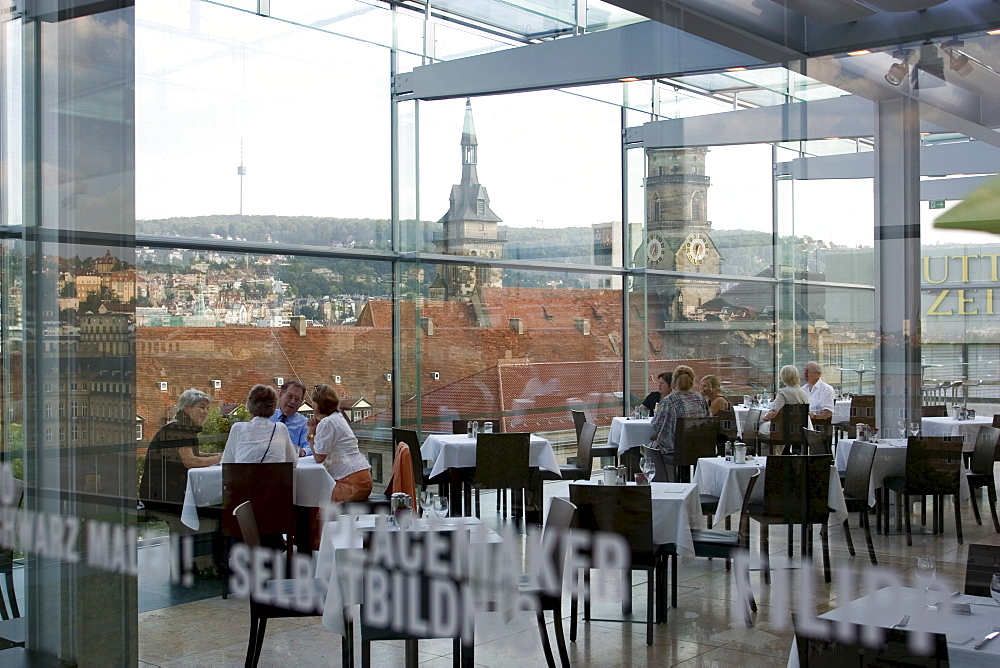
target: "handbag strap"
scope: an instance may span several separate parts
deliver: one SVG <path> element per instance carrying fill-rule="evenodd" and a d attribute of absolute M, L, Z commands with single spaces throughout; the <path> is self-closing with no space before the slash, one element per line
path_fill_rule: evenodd
<path fill-rule="evenodd" d="M 276 422 L 272 429 L 272 433 L 269 439 L 267 447 L 259 463 L 263 463 L 266 456 L 268 454 L 272 439 L 275 432 L 276 426 Z"/>

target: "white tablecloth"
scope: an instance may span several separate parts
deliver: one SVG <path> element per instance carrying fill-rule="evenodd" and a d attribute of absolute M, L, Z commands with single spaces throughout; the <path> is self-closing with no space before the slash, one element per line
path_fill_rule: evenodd
<path fill-rule="evenodd" d="M 713 525 L 718 525 L 728 516 L 740 511 L 747 484 L 754 471 L 760 468 L 761 474 L 756 484 L 751 498 L 756 501 L 763 499 L 766 458 L 761 456 L 746 464 L 737 464 L 720 457 L 699 459 L 693 479 L 701 493 L 719 497 L 718 509 L 713 519 Z M 848 513 L 837 469 L 831 465 L 830 470 L 830 487 L 828 499 L 828 505 L 832 512 L 832 519 L 838 524 L 847 519 Z"/>
<path fill-rule="evenodd" d="M 902 439 L 887 439 L 886 442 L 876 444 L 876 453 L 872 469 L 871 481 L 868 500 L 870 506 L 875 504 L 875 490 L 883 487 L 885 477 L 905 475 L 906 449 L 906 441 Z M 836 457 L 836 466 L 839 471 L 846 471 L 847 464 L 850 452 L 856 441 L 849 439 L 841 439 L 838 443 Z M 969 489 L 966 477 L 962 474 L 960 482 L 960 500 L 963 504 L 969 500 Z"/>
<path fill-rule="evenodd" d="M 694 547 L 691 532 L 692 526 L 697 526 L 701 516 L 700 499 L 697 485 L 690 483 L 652 483 L 651 494 L 652 498 L 653 542 L 659 545 L 675 544 L 678 555 L 683 559 L 694 558 Z M 596 485 L 600 482 L 591 480 L 570 483 L 574 485 Z M 570 499 L 569 491 L 560 494 L 561 498 Z"/>
<path fill-rule="evenodd" d="M 850 423 L 850 412 L 851 400 L 837 400 L 835 404 L 834 414 L 832 418 L 832 424 Z"/>
<path fill-rule="evenodd" d="M 632 448 L 649 444 L 652 436 L 651 418 L 639 418 L 613 417 L 610 428 L 608 444 L 617 446 L 619 455 Z"/>
<path fill-rule="evenodd" d="M 926 610 L 924 590 L 894 586 L 882 589 L 872 594 L 858 598 L 821 615 L 822 619 L 888 628 L 900 620 L 905 613 L 911 616 L 906 629 L 946 634 L 948 647 L 949 665 L 953 668 L 985 668 L 1000 665 L 1000 638 L 989 643 L 981 650 L 975 650 L 973 646 L 995 627 L 1000 625 L 1000 609 L 991 599 L 962 595 L 951 600 L 955 603 L 969 603 L 972 615 L 955 615 Z M 788 668 L 799 668 L 799 663 L 794 639 L 788 662 Z"/>
<path fill-rule="evenodd" d="M 981 426 L 992 426 L 992 417 L 978 417 L 973 420 L 960 421 L 949 417 L 924 417 L 921 421 L 922 435 L 932 437 L 957 436 L 961 435 L 964 439 L 964 448 L 965 452 L 972 452 Z"/>
<path fill-rule="evenodd" d="M 343 636 L 346 631 L 345 617 L 347 608 L 362 603 L 363 593 L 360 577 L 362 569 L 344 567 L 347 559 L 363 559 L 363 531 L 374 529 L 377 515 L 364 515 L 355 520 L 349 517 L 324 524 L 319 552 L 316 558 L 315 577 L 329 582 L 322 620 L 325 627 Z M 455 531 L 462 527 L 477 527 L 483 523 L 476 517 L 456 517 L 443 520 L 448 525 L 436 527 L 437 531 Z M 502 537 L 487 528 L 485 535 L 487 544 L 502 545 Z M 410 531 L 427 531 L 428 527 L 425 519 L 416 519 Z"/>
<path fill-rule="evenodd" d="M 476 439 L 469 438 L 466 434 L 430 434 L 421 446 L 421 456 L 433 463 L 431 475 L 436 476 L 452 468 L 470 468 L 476 466 Z M 529 465 L 559 474 L 560 470 L 551 444 L 548 440 L 531 433 L 530 438 Z"/>
<path fill-rule="evenodd" d="M 196 508 L 213 505 L 221 505 L 223 501 L 222 476 L 222 464 L 212 466 L 189 469 L 181 519 L 185 525 L 195 530 L 199 530 L 200 524 Z M 311 457 L 305 457 L 298 461 L 293 477 L 294 499 L 295 505 L 311 507 L 322 507 L 330 502 L 335 482 L 322 464 L 318 463 Z"/>

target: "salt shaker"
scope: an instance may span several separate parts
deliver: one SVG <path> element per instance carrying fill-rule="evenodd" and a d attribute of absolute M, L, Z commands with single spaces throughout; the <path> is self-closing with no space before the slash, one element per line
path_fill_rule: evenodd
<path fill-rule="evenodd" d="M 485 421 L 483 427 L 483 433 L 488 434 L 492 434 L 493 432 L 493 423 L 490 421 Z"/>

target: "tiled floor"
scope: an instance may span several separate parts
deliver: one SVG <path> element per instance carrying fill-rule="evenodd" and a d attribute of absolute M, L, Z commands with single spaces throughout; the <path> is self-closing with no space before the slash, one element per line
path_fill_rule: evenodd
<path fill-rule="evenodd" d="M 620 666 L 785 667 L 791 642 L 789 610 L 774 598 L 775 586 L 765 586 L 757 571 L 750 574 L 759 609 L 752 628 L 746 628 L 740 619 L 732 620 L 736 586 L 721 560 L 696 559 L 679 567 L 679 606 L 670 609 L 668 623 L 656 627 L 653 646 L 645 645 L 645 578 L 637 571 L 633 585 L 634 623 L 603 621 L 581 622 L 578 640 L 568 645 L 571 662 L 579 666 Z M 143 666 L 235 666 L 244 664 L 250 615 L 246 601 L 211 597 L 139 613 L 139 657 Z M 260 665 L 328 666 L 340 664 L 341 638 L 325 628 L 318 618 L 296 618 L 269 621 Z M 477 615 L 475 659 L 478 666 L 524 666 L 545 665 L 533 614 L 520 614 L 507 624 L 498 612 Z M 938 557 L 939 572 L 951 578 L 958 589 L 962 587 L 966 549 L 957 544 L 951 504 L 947 504 L 944 536 L 915 535 L 912 547 L 906 547 L 906 536 L 874 536 L 879 563 L 909 580 L 916 555 L 932 554 Z M 862 529 L 852 529 L 858 556 L 849 556 L 841 526 L 830 530 L 832 565 L 853 576 L 852 594 L 863 590 L 862 573 L 870 569 Z M 1000 545 L 987 512 L 983 526 L 976 525 L 970 506 L 964 506 L 963 521 L 965 543 L 978 542 Z M 420 641 L 420 663 L 427 666 L 451 666 L 451 641 Z M 824 583 L 819 562 L 811 571 L 816 591 L 812 604 L 817 614 L 837 606 L 837 588 Z M 374 642 L 371 657 L 375 666 L 403 665 L 402 642 Z M 620 599 L 605 597 L 594 600 L 594 618 L 622 620 Z M 771 554 L 786 554 L 786 529 L 777 527 L 771 531 Z M 484 520 L 492 524 L 493 498 L 483 497 Z M 565 483 L 546 484 L 546 498 L 566 488 Z M 569 633 L 569 603 L 564 599 L 564 627 Z M 757 525 L 752 525 L 752 550 L 757 550 Z M 817 562 L 822 558 L 817 534 L 815 551 Z M 789 571 L 797 579 L 806 571 Z M 555 649 L 550 620 L 549 633 Z"/>

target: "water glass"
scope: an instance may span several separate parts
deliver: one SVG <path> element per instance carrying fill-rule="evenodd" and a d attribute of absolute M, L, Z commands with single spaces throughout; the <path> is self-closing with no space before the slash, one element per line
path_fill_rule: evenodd
<path fill-rule="evenodd" d="M 897 424 L 900 432 L 900 437 L 904 439 L 906 438 L 906 423 L 905 419 L 899 419 Z"/>
<path fill-rule="evenodd" d="M 920 422 L 910 422 L 910 434 L 915 437 L 919 434 L 920 428 Z"/>
<path fill-rule="evenodd" d="M 647 456 L 645 456 L 640 458 L 639 466 L 641 471 L 646 475 L 648 481 L 651 481 L 655 475 L 655 464 L 652 458 Z"/>
<path fill-rule="evenodd" d="M 427 517 L 431 511 L 434 504 L 434 500 L 437 495 L 435 493 L 425 490 L 420 494 L 419 504 L 422 511 L 422 516 Z"/>
<path fill-rule="evenodd" d="M 924 589 L 925 597 L 924 595 L 925 603 L 928 609 L 933 609 L 928 600 L 930 587 L 933 585 L 936 578 L 936 558 L 932 556 L 923 556 L 917 558 L 917 562 L 915 574 L 917 584 Z"/>
<path fill-rule="evenodd" d="M 440 519 L 448 518 L 449 513 L 449 498 L 439 495 L 435 495 L 433 503 L 433 511 L 435 516 Z"/>

